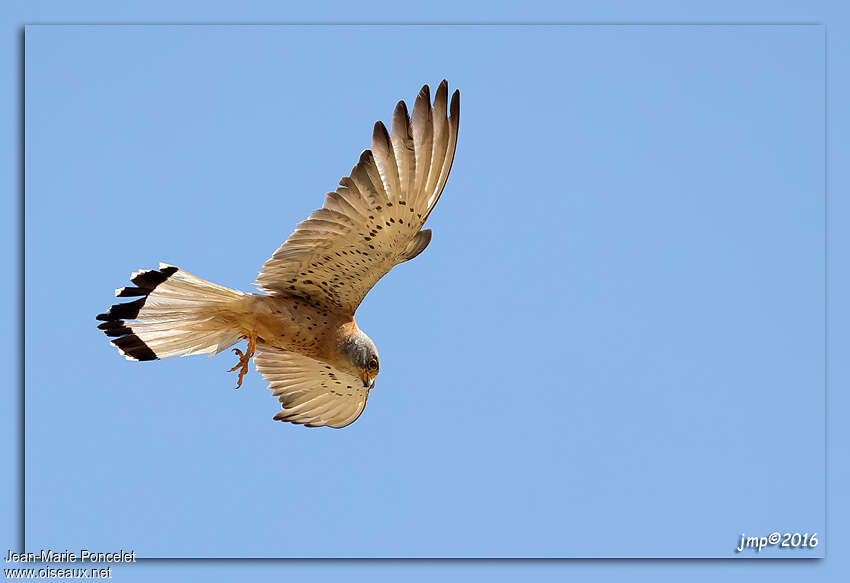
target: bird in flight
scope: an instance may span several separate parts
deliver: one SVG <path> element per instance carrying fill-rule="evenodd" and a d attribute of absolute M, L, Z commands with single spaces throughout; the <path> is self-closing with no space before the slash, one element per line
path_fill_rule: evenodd
<path fill-rule="evenodd" d="M 381 365 L 376 345 L 356 324 L 354 314 L 370 288 L 396 265 L 415 258 L 431 241 L 431 230 L 422 228 L 446 184 L 456 148 L 459 118 L 459 91 L 455 91 L 449 102 L 447 81 L 440 82 L 432 104 L 428 85 L 421 88 L 410 116 L 403 100 L 394 109 L 390 132 L 379 120 L 374 127 L 371 150 L 365 150 L 349 175 L 341 179 L 337 190 L 326 195 L 323 207 L 313 212 L 263 265 L 254 284 L 265 294 L 245 293 L 208 282 L 171 265 L 161 264 L 158 270 L 141 270 L 131 275 L 132 286 L 116 289 L 116 297 L 138 297 L 133 301 L 113 305 L 106 313 L 98 315 L 99 327 L 127 359 L 141 361 L 197 354 L 216 354 L 245 339 L 247 350 L 233 349 L 240 359 L 230 372 L 238 371 L 238 389 L 252 359 L 283 407 L 274 419 L 309 426 L 344 427 L 354 422 L 363 411 Z"/>

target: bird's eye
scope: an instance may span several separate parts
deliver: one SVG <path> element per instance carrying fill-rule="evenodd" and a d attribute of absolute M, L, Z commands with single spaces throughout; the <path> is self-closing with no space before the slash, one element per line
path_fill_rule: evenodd
<path fill-rule="evenodd" d="M 371 370 L 376 370 L 378 367 L 378 363 L 377 359 L 373 358 L 369 360 L 368 365 L 368 369 Z"/>

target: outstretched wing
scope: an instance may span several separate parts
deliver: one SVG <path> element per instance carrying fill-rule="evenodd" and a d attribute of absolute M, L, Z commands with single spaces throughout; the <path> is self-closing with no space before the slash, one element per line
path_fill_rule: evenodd
<path fill-rule="evenodd" d="M 260 346 L 254 359 L 257 369 L 269 383 L 269 387 L 280 400 L 283 409 L 273 419 L 311 426 L 327 426 L 338 428 L 344 427 L 354 422 L 364 410 L 369 394 L 369 388 L 363 386 L 361 380 L 324 363 L 296 353 Z"/>
<path fill-rule="evenodd" d="M 457 139 L 459 116 L 459 92 L 455 91 L 447 108 L 448 87 L 445 80 L 438 86 L 432 107 L 428 85 L 420 91 L 410 117 L 404 101 L 399 102 L 395 109 L 390 134 L 380 121 L 375 124 L 371 150 L 364 151 L 348 177 L 342 178 L 336 191 L 327 194 L 323 207 L 312 213 L 262 267 L 255 284 L 266 293 L 300 296 L 319 305 L 353 314 L 369 290 L 394 266 L 418 255 L 430 242 L 431 230 L 420 231 L 444 188 L 453 160 Z"/>

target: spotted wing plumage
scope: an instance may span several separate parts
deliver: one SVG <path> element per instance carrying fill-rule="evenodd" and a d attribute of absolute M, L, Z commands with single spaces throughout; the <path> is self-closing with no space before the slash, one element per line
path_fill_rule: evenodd
<path fill-rule="evenodd" d="M 283 421 L 306 425 L 310 427 L 327 426 L 338 428 L 344 427 L 354 422 L 364 410 L 369 394 L 369 388 L 365 387 L 359 379 L 327 364 L 296 353 L 260 346 L 255 357 L 255 363 L 258 370 L 269 383 L 269 387 L 279 399 L 283 409 L 273 418 Z"/>
<path fill-rule="evenodd" d="M 437 201 L 446 183 L 453 160 L 457 139 L 459 116 L 459 92 L 455 91 L 449 104 L 447 81 L 438 86 L 432 107 L 428 85 L 420 91 L 410 117 L 404 101 L 399 102 L 394 111 L 390 133 L 380 121 L 375 124 L 371 150 L 364 151 L 348 177 L 343 178 L 335 192 L 328 193 L 323 206 L 301 223 L 287 240 L 263 266 L 255 283 L 262 290 L 272 295 L 281 294 L 295 295 L 331 309 L 353 313 L 374 284 L 395 266 L 418 255 L 430 243 L 431 230 L 420 231 Z"/>

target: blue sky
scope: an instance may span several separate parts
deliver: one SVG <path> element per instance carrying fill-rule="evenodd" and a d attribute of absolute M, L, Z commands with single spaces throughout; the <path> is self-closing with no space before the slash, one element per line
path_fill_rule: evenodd
<path fill-rule="evenodd" d="M 823 29 L 819 27 L 48 27 L 27 30 L 27 330 L 52 330 L 27 337 L 27 545 L 69 548 L 81 540 L 107 548 L 130 541 L 142 556 L 729 556 L 740 533 L 764 534 L 775 524 L 803 532 L 823 532 L 823 455 L 812 450 L 823 438 Z M 422 82 L 444 78 L 462 90 L 462 125 L 454 171 L 433 220 L 434 242 L 425 255 L 382 280 L 358 312 L 359 325 L 376 340 L 383 356 L 382 376 L 363 417 L 346 431 L 314 430 L 271 422 L 277 405 L 256 373 L 235 393 L 230 356 L 127 364 L 95 329 L 93 319 L 132 270 L 164 261 L 222 284 L 247 290 L 259 266 L 348 170 L 370 137 L 373 120 L 388 117 L 397 98 L 413 98 Z M 371 64 L 343 49 L 366 45 L 398 47 L 381 64 L 395 73 L 374 78 Z M 63 282 L 64 326 L 52 326 L 56 282 Z M 703 526 L 691 538 L 666 539 L 695 521 Z M 74 455 L 56 460 L 57 436 Z M 788 503 L 788 494 L 804 490 L 808 495 Z M 601 543 L 612 530 L 628 536 Z"/>
<path fill-rule="evenodd" d="M 73 280 L 85 258 L 86 279 L 63 293 L 67 324 L 50 339 L 67 347 L 48 365 L 27 366 L 28 545 L 125 544 L 155 555 L 337 555 L 409 555 L 411 547 L 426 555 L 727 556 L 738 535 L 784 522 L 823 524 L 823 456 L 811 446 L 823 432 L 823 46 L 823 28 L 581 28 L 538 30 L 405 30 L 433 40 L 427 55 L 397 54 L 385 66 L 397 72 L 364 82 L 337 54 L 366 31 L 336 30 L 322 43 L 317 29 L 50 30 L 28 37 L 28 301 L 31 308 L 55 298 L 49 282 Z M 344 432 L 306 430 L 271 422 L 275 403 L 255 373 L 238 394 L 230 390 L 229 359 L 181 359 L 142 367 L 124 362 L 93 332 L 91 320 L 132 270 L 164 260 L 226 285 L 248 289 L 260 264 L 352 165 L 376 118 L 387 119 L 396 98 L 412 99 L 420 83 L 444 77 L 463 92 L 461 138 L 452 179 L 430 222 L 436 237 L 426 253 L 380 282 L 357 316 L 383 352 L 381 382 L 362 419 Z M 97 231 L 113 215 L 130 213 L 143 235 L 116 244 Z M 59 434 L 65 451 L 95 451 L 91 458 L 49 456 Z M 64 476 L 61 490 L 41 478 L 54 471 Z M 669 537 L 696 524 L 701 528 L 690 537 Z M 459 36 L 469 49 L 449 59 Z M 34 268 L 49 255 L 50 272 Z M 165 215 L 177 228 L 157 227 Z M 414 297 L 418 311 L 403 310 Z"/>

